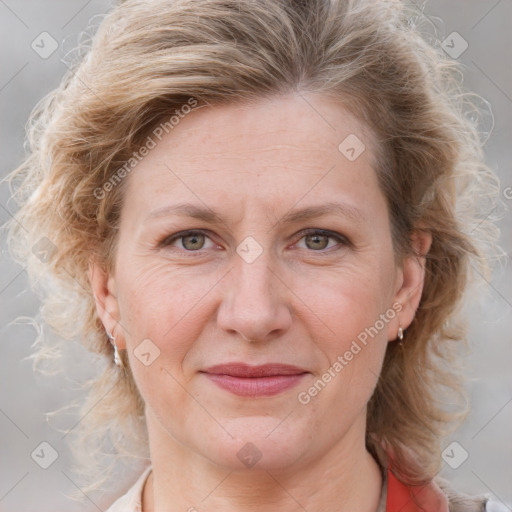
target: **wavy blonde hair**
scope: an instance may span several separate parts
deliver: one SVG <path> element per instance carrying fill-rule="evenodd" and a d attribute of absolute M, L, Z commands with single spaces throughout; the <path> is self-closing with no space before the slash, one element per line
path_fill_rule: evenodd
<path fill-rule="evenodd" d="M 493 247 L 499 233 L 487 215 L 500 184 L 484 162 L 475 95 L 461 89 L 461 65 L 444 55 L 440 45 L 427 42 L 420 31 L 425 17 L 397 1 L 369 0 L 126 0 L 109 12 L 58 88 L 39 101 L 28 122 L 28 158 L 9 176 L 13 195 L 20 205 L 16 220 L 9 224 L 9 246 L 14 256 L 27 265 L 31 279 L 42 298 L 41 319 L 62 337 L 61 343 L 78 339 L 102 360 L 97 375 L 86 383 L 88 392 L 74 443 L 82 474 L 94 476 L 86 490 L 97 488 L 111 474 L 102 455 L 148 458 L 148 443 L 143 402 L 128 366 L 125 374 L 112 364 L 112 349 L 97 313 L 86 271 L 93 254 L 111 271 L 115 260 L 118 225 L 126 179 L 98 198 L 96 193 L 141 146 L 153 128 L 193 98 L 202 106 L 249 101 L 291 92 L 311 92 L 334 96 L 372 129 L 379 143 L 372 160 L 390 211 L 393 242 L 397 258 L 411 254 L 410 233 L 420 227 L 431 232 L 434 239 L 426 261 L 425 285 L 418 311 L 406 334 L 405 351 L 389 343 L 379 382 L 368 405 L 367 448 L 382 462 L 386 456 L 382 441 L 394 450 L 394 468 L 403 480 L 412 483 L 429 481 L 440 468 L 440 439 L 464 414 L 466 409 L 452 411 L 443 401 L 447 391 L 460 392 L 463 384 L 454 366 L 456 351 L 466 335 L 457 313 L 473 267 L 485 276 L 489 269 L 487 248 Z M 56 353 L 48 335 L 38 335 L 36 362 Z M 410 464 L 410 451 L 422 462 L 418 465 Z M 35 255 L 42 248 L 47 252 L 43 259 Z"/>

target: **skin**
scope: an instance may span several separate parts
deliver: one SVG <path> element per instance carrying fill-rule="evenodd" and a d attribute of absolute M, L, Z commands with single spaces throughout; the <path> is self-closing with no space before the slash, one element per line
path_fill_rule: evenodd
<path fill-rule="evenodd" d="M 99 314 L 107 331 L 114 332 L 119 349 L 126 349 L 135 380 L 145 403 L 153 471 L 144 488 L 143 511 L 263 511 L 330 510 L 371 512 L 377 509 L 382 482 L 378 465 L 365 448 L 366 408 L 379 376 L 387 344 L 396 340 L 400 320 L 406 330 L 420 302 L 424 276 L 424 257 L 395 261 L 386 202 L 370 163 L 371 147 L 375 147 L 371 132 L 339 102 L 327 97 L 294 93 L 250 104 L 209 107 L 193 110 L 153 148 L 129 175 L 121 218 L 115 269 L 108 273 L 93 259 L 89 275 Z M 201 371 L 212 365 L 235 361 L 257 364 L 276 362 L 296 365 L 309 371 L 298 386 L 271 397 L 239 397 L 214 385 Z M 298 402 L 297 394 L 307 389 L 350 348 L 352 341 L 397 302 L 403 305 L 398 318 L 394 317 L 306 406 Z M 360 218 L 335 213 L 293 223 L 278 222 L 292 209 L 321 205 L 331 200 L 359 210 Z M 216 211 L 224 221 L 218 224 L 171 214 L 147 220 L 153 210 L 186 201 Z M 348 160 L 337 147 L 349 134 L 355 134 L 367 148 L 355 161 Z M 235 250 L 250 235 L 264 250 L 252 263 L 245 261 Z M 145 338 L 159 348 L 160 355 L 147 367 L 133 353 Z M 248 441 L 258 448 L 262 458 L 251 469 L 243 465 L 236 454 Z M 160 240 L 187 229 L 207 230 L 200 239 L 180 238 L 159 247 Z M 428 252 L 431 237 L 423 231 L 411 239 L 422 255 Z M 329 230 L 346 238 L 309 237 L 302 231 L 308 228 Z"/>

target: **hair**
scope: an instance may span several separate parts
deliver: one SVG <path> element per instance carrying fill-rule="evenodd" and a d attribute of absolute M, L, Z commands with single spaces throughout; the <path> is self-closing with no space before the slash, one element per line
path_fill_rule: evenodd
<path fill-rule="evenodd" d="M 381 461 L 392 452 L 393 467 L 403 480 L 412 483 L 429 481 L 440 470 L 440 439 L 464 419 L 468 407 L 454 409 L 444 397 L 464 394 L 464 381 L 455 364 L 460 345 L 465 347 L 466 329 L 459 312 L 474 267 L 483 276 L 489 275 L 490 249 L 500 234 L 488 214 L 500 187 L 497 178 L 484 161 L 476 95 L 462 89 L 462 65 L 444 54 L 439 41 L 429 42 L 420 31 L 428 22 L 419 9 L 391 0 L 125 0 L 105 15 L 91 40 L 62 79 L 60 86 L 42 99 L 33 110 L 27 126 L 28 156 L 9 178 L 12 193 L 21 208 L 9 226 L 9 246 L 13 256 L 27 266 L 31 281 L 42 299 L 41 319 L 62 338 L 56 346 L 41 330 L 35 343 L 35 365 L 51 356 L 59 357 L 57 348 L 78 340 L 101 360 L 97 376 L 83 384 L 87 392 L 80 423 L 76 428 L 75 455 L 93 490 L 109 479 L 104 459 L 99 463 L 102 448 L 110 447 L 112 457 L 148 457 L 148 441 L 142 400 L 124 354 L 125 373 L 112 364 L 113 351 L 97 313 L 87 271 L 92 255 L 108 270 L 114 269 L 119 218 L 129 170 L 126 165 L 149 139 L 161 122 L 196 101 L 199 107 L 248 102 L 291 93 L 313 93 L 335 97 L 368 126 L 378 142 L 372 154 L 374 169 L 388 204 L 395 257 L 415 254 L 410 237 L 418 228 L 432 233 L 432 245 L 426 257 L 426 274 L 420 305 L 405 335 L 403 351 L 394 343 L 388 344 L 382 371 L 367 410 L 367 448 Z M 41 248 L 47 251 L 43 258 L 36 256 Z M 411 451 L 420 464 L 411 464 Z"/>

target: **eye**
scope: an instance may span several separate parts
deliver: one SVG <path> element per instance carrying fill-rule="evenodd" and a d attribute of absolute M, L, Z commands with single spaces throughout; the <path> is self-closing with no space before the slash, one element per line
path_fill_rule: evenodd
<path fill-rule="evenodd" d="M 198 230 L 190 230 L 186 231 L 180 232 L 167 237 L 158 244 L 159 247 L 173 246 L 175 242 L 179 242 L 179 246 L 177 248 L 186 250 L 188 252 L 195 252 L 204 248 L 205 240 L 210 238 L 202 231 Z"/>
<path fill-rule="evenodd" d="M 331 250 L 332 246 L 329 247 L 329 239 L 336 240 L 340 245 L 345 246 L 351 245 L 350 244 L 349 240 L 345 237 L 337 233 L 331 231 L 318 229 L 312 229 L 302 232 L 303 237 L 299 240 L 304 240 L 306 248 L 311 250 L 314 252 L 323 252 L 327 248 Z"/>

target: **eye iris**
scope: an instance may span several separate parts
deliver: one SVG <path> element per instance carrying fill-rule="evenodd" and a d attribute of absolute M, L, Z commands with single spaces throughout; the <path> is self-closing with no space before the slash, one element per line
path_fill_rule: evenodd
<path fill-rule="evenodd" d="M 204 243 L 204 235 L 200 233 L 194 233 L 196 234 L 192 234 L 185 236 L 182 237 L 183 242 L 182 243 L 184 248 L 190 250 L 199 249 L 202 247 L 202 243 Z M 191 246 L 187 246 L 189 239 L 191 242 Z M 200 247 L 197 246 L 198 242 L 197 243 L 198 239 L 200 241 L 199 243 Z"/>
<path fill-rule="evenodd" d="M 328 246 L 328 241 L 329 237 L 325 235 L 317 234 L 314 234 L 310 235 L 306 235 L 306 245 L 311 249 L 323 249 Z M 314 245 L 319 243 L 320 247 L 317 245 L 313 247 L 309 247 L 309 241 L 312 241 Z"/>

